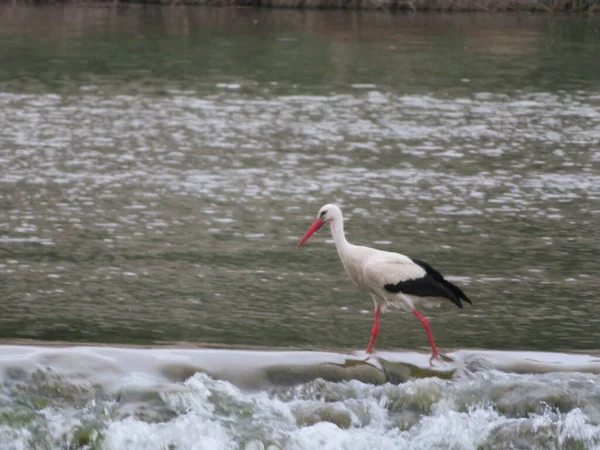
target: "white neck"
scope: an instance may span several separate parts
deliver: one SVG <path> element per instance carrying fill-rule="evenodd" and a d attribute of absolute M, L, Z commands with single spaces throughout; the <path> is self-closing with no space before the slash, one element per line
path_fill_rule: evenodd
<path fill-rule="evenodd" d="M 337 217 L 330 222 L 331 233 L 339 253 L 343 253 L 350 245 L 345 236 L 344 229 L 344 222 L 342 217 Z"/>

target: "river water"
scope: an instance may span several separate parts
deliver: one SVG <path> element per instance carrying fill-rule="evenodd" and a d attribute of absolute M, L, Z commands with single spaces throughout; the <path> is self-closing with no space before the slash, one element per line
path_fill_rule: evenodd
<path fill-rule="evenodd" d="M 600 16 L 472 14 L 408 14 L 208 8 L 51 6 L 0 8 L 0 322 L 2 385 L 0 400 L 0 448 L 251 448 L 444 448 L 593 448 L 600 445 L 600 393 L 596 352 L 599 348 L 598 279 L 600 188 Z M 418 319 L 395 311 L 383 315 L 375 358 L 362 362 L 372 323 L 372 301 L 348 283 L 326 228 L 299 250 L 295 245 L 322 205 L 333 201 L 343 207 L 349 241 L 412 255 L 431 263 L 465 290 L 474 303 L 460 310 L 449 304 L 427 313 L 439 348 L 454 360 L 429 367 L 427 338 Z"/>

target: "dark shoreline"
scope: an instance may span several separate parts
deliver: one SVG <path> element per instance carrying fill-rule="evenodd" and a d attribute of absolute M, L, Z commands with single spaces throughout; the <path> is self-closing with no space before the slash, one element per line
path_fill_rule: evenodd
<path fill-rule="evenodd" d="M 0 3 L 10 4 L 14 6 L 27 5 L 112 5 L 116 4 L 137 6 L 144 5 L 232 6 L 301 9 L 339 9 L 362 10 L 382 10 L 416 12 L 549 12 L 572 13 L 600 12 L 600 0 L 105 0 L 5 0 Z"/>

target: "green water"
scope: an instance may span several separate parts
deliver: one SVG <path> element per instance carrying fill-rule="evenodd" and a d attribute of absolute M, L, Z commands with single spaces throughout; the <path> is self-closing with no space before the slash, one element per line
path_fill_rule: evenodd
<path fill-rule="evenodd" d="M 0 338 L 122 343 L 188 342 L 210 344 L 362 349 L 367 343 L 372 322 L 371 299 L 350 286 L 325 228 L 300 250 L 294 246 L 323 203 L 338 202 L 345 211 L 349 241 L 396 251 L 428 261 L 465 289 L 475 305 L 459 310 L 449 303 L 428 313 L 439 347 L 551 350 L 591 349 L 599 346 L 597 313 L 600 192 L 600 16 L 406 14 L 238 9 L 131 7 L 3 7 L 0 15 Z M 378 348 L 426 349 L 428 342 L 418 320 L 393 311 L 382 318 Z"/>

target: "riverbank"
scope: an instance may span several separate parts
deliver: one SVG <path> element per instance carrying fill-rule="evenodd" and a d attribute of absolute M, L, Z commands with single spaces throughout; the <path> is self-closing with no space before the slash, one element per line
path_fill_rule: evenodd
<path fill-rule="evenodd" d="M 219 6 L 234 6 L 312 9 L 376 9 L 400 11 L 425 12 L 529 12 L 569 12 L 573 13 L 592 12 L 600 12 L 600 0 L 594 0 L 112 0 L 108 1 L 70 0 L 36 0 L 32 1 L 12 0 L 12 5 L 28 4 L 136 4 L 202 5 Z"/>

